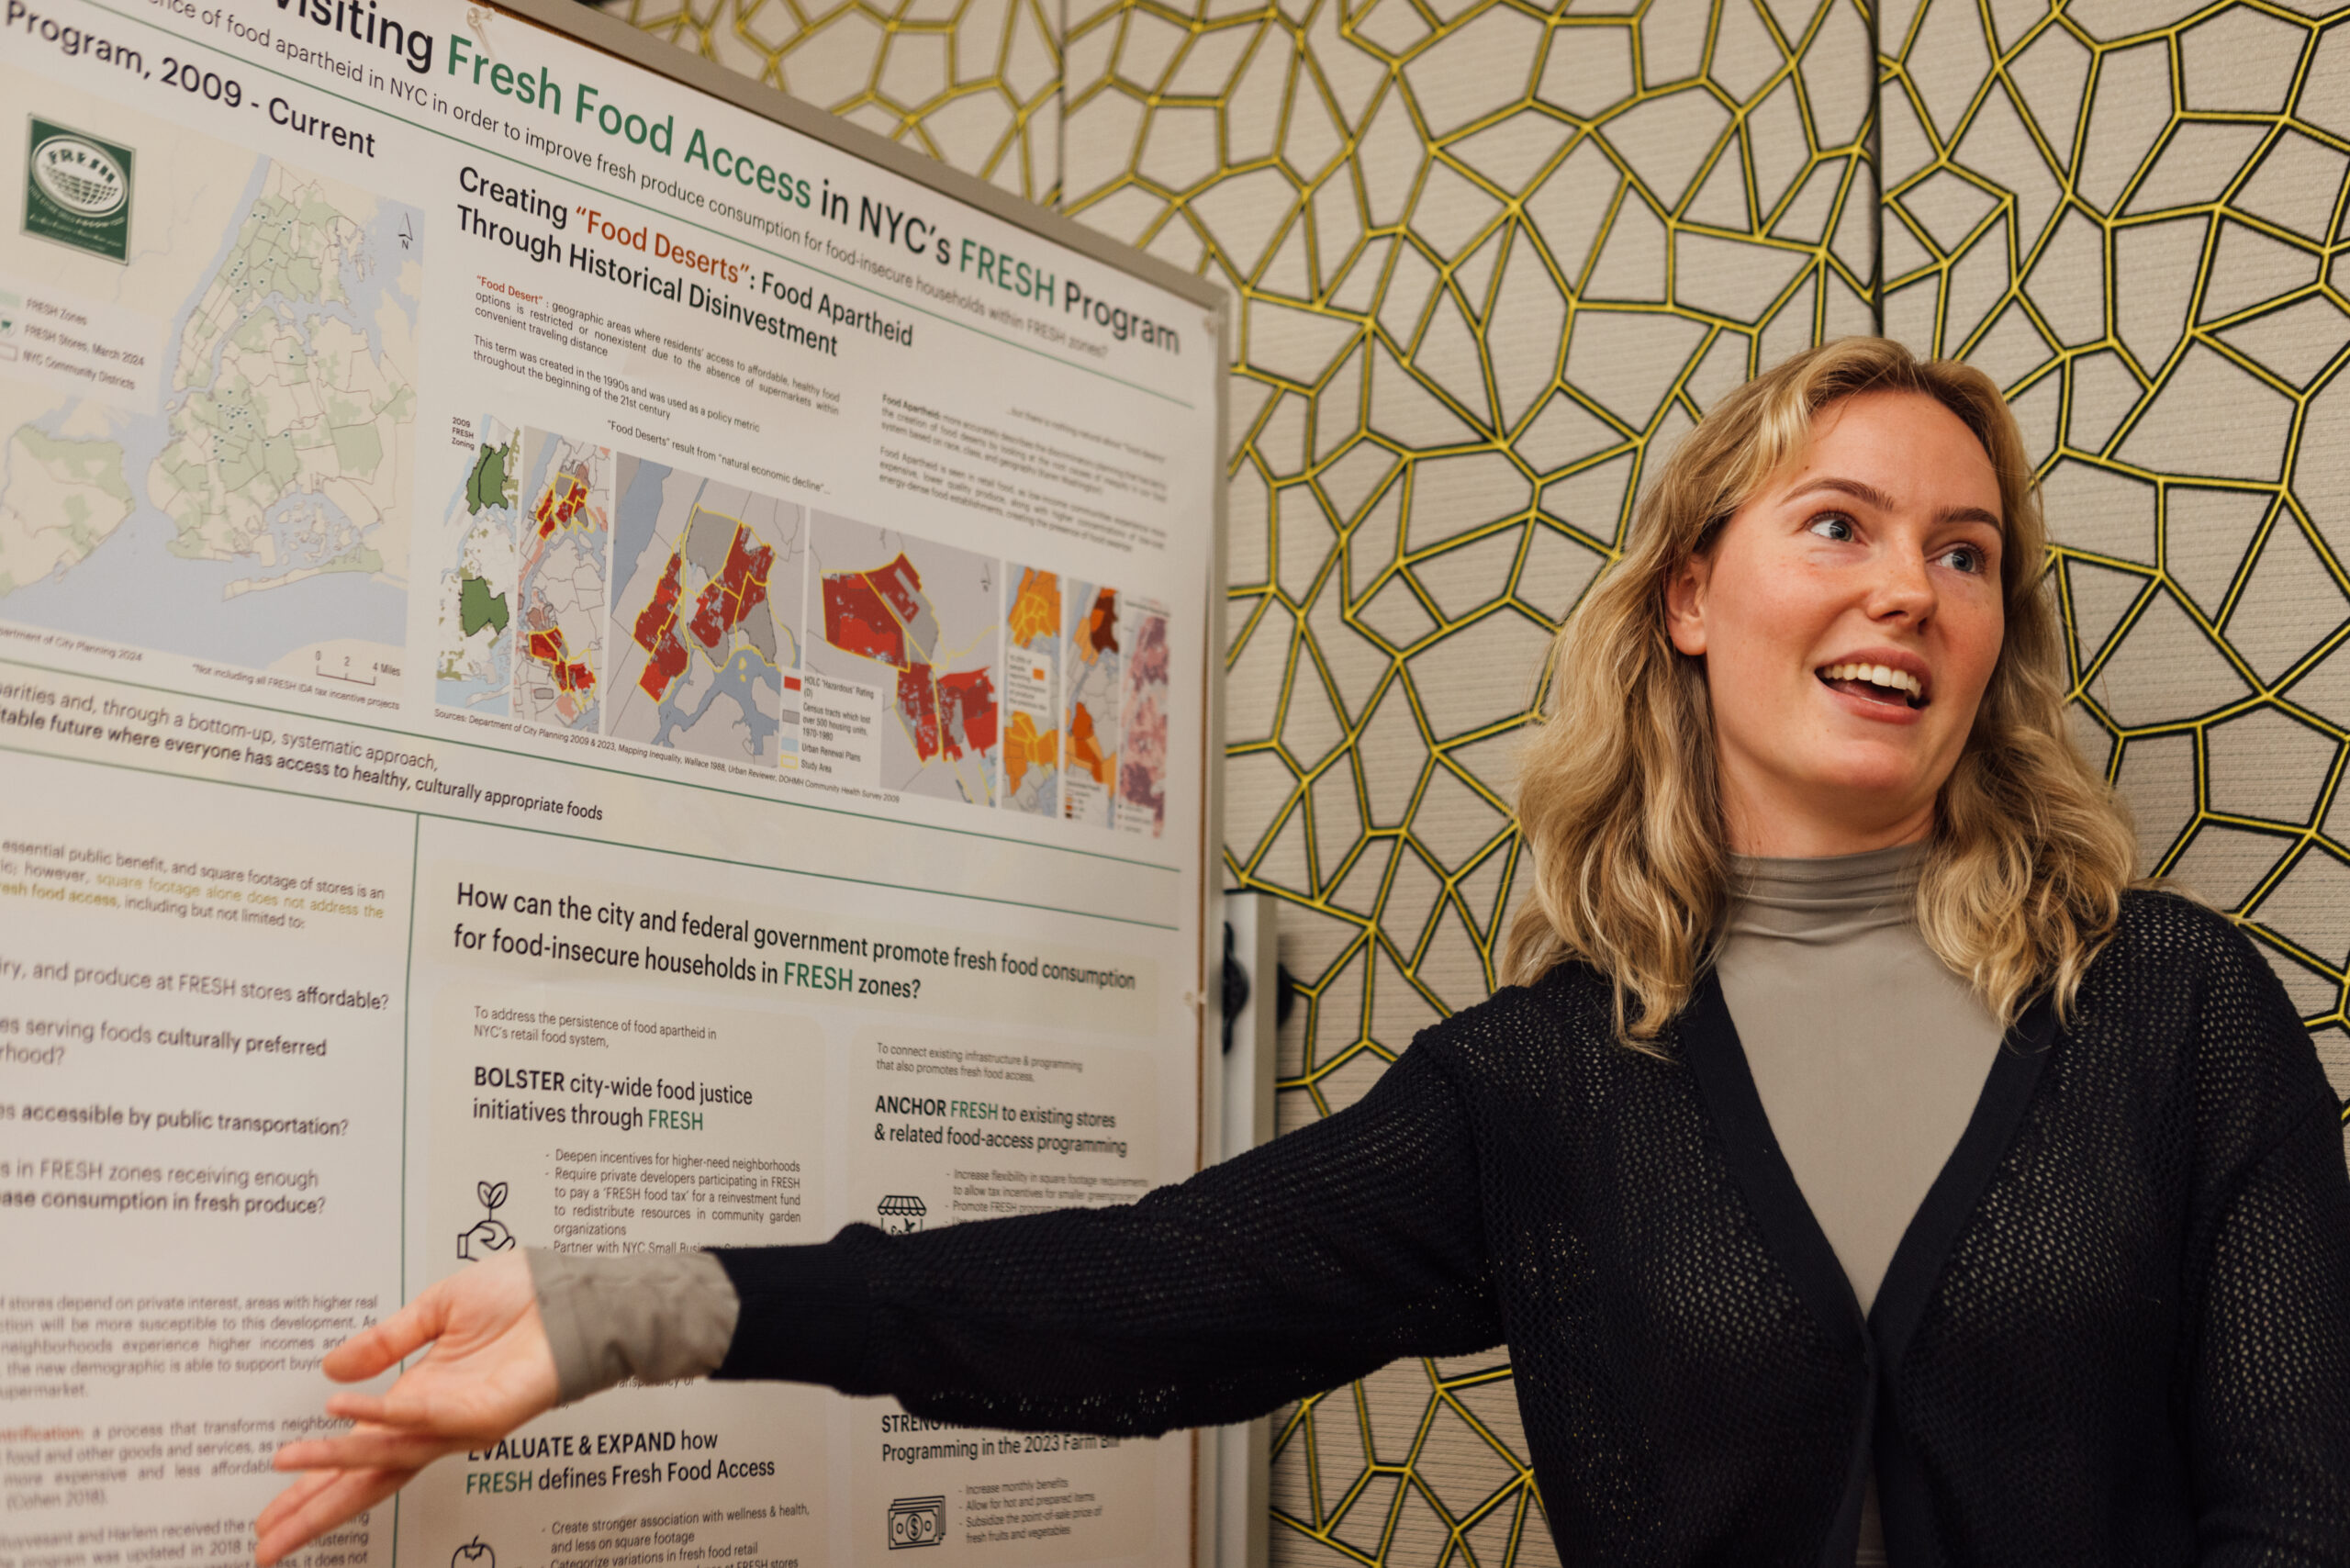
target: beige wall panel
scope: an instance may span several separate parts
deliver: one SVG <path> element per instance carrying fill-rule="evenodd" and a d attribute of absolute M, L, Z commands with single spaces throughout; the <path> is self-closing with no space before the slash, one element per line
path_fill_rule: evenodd
<path fill-rule="evenodd" d="M 2339 1088 L 2350 1090 L 2342 981 L 2350 949 L 2350 827 L 2333 814 L 2350 718 L 2350 305 L 2340 255 L 2350 145 L 2350 25 L 2317 6 L 2045 6 L 1929 0 L 1888 11 L 1882 43 L 1887 329 L 1920 349 L 1966 357 L 1992 373 L 2014 398 L 2042 469 L 2083 736 L 2134 805 L 2145 862 L 2243 918 L 2317 1034 Z"/>
<path fill-rule="evenodd" d="M 626 0 L 608 8 L 649 33 L 825 108 L 1029 199 L 1052 206 L 1059 195 L 1059 0 Z"/>

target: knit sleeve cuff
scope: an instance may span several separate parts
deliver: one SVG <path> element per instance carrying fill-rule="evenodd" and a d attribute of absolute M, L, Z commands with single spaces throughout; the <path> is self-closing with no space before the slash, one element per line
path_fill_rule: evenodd
<path fill-rule="evenodd" d="M 559 1404 L 567 1404 L 623 1382 L 665 1383 L 708 1374 L 718 1365 L 733 1335 L 739 1309 L 730 1279 L 710 1253 L 699 1251 L 593 1257 L 531 1248 L 527 1252 L 543 1323 L 556 1366 Z"/>
<path fill-rule="evenodd" d="M 846 1392 L 865 1392 L 871 1294 L 864 1263 L 850 1249 L 854 1227 L 826 1243 L 800 1246 L 714 1250 L 742 1304 L 731 1345 L 712 1377 L 723 1380 L 781 1380 L 823 1383 Z"/>

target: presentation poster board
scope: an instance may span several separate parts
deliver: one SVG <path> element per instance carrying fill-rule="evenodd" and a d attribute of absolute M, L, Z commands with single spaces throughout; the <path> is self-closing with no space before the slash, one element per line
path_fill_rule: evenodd
<path fill-rule="evenodd" d="M 277 1443 L 323 1428 L 322 1351 L 434 1279 L 520 1244 L 595 1254 L 819 1241 L 851 1221 L 897 1231 L 1133 1197 L 1199 1163 L 1224 318 L 1213 291 L 586 13 L 419 0 L 7 0 L 0 51 L 0 1568 L 188 1568 L 244 1559 Z M 783 1568 L 1189 1562 L 1196 1506 L 1192 1445 L 957 1428 L 806 1386 L 704 1384 L 615 1390 L 459 1459 L 303 1554 L 305 1568 Z"/>

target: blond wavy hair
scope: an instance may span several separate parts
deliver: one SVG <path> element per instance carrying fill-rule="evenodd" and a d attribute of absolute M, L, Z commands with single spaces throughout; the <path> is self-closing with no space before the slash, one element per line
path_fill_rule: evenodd
<path fill-rule="evenodd" d="M 1682 1008 L 1717 946 L 1730 901 L 1727 837 L 1703 660 L 1678 652 L 1667 633 L 1666 588 L 1689 560 L 1710 549 L 1737 508 L 1805 449 L 1818 411 L 1864 391 L 1922 393 L 1952 410 L 1978 439 L 1997 471 L 2004 518 L 2002 646 L 1964 751 L 1942 789 L 1916 893 L 1916 920 L 1928 945 L 2005 1025 L 2044 991 L 2067 1014 L 2087 964 L 2112 932 L 2135 862 L 2135 842 L 2120 801 L 2072 746 L 2065 723 L 2059 617 L 2043 573 L 2047 543 L 2030 460 L 2013 418 L 1990 378 L 1962 362 L 1920 360 L 1887 339 L 1850 337 L 1810 350 L 1754 378 L 1721 402 L 1674 450 L 1639 506 L 1628 551 L 1561 627 L 1548 658 L 1549 697 L 1518 756 L 1518 819 L 1531 862 L 1531 890 L 1508 931 L 1504 976 L 1527 984 L 1569 959 L 1586 962 L 1612 982 L 1618 1037 L 1644 1048 Z"/>

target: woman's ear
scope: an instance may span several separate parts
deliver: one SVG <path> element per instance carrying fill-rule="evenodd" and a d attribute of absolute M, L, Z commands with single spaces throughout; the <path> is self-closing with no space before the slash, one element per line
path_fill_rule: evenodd
<path fill-rule="evenodd" d="M 1687 656 L 1702 656 L 1707 649 L 1705 613 L 1710 576 L 1711 558 L 1701 554 L 1688 557 L 1668 581 L 1665 592 L 1665 611 L 1668 633 L 1677 650 Z"/>

